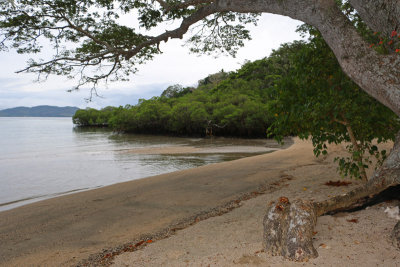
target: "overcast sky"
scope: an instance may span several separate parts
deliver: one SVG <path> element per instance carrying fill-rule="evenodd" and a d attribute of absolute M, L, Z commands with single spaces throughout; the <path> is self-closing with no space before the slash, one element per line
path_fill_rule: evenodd
<path fill-rule="evenodd" d="M 247 60 L 256 60 L 269 55 L 273 49 L 277 48 L 283 43 L 300 39 L 299 34 L 295 32 L 296 27 L 302 23 L 286 17 L 277 15 L 265 14 L 260 19 L 257 27 L 251 27 L 252 40 L 247 42 L 245 47 L 241 48 L 235 58 L 224 56 L 216 58 L 210 56 L 189 54 L 188 48 L 183 46 L 184 42 L 180 40 L 171 40 L 167 43 L 161 45 L 162 54 L 155 57 L 153 61 L 139 67 L 139 72 L 130 78 L 129 82 L 109 83 L 108 88 L 102 87 L 98 91 L 102 98 L 94 98 L 90 104 L 84 100 L 89 96 L 89 90 L 84 88 L 77 92 L 70 93 L 66 91 L 72 88 L 73 82 L 61 77 L 51 77 L 46 82 L 40 83 L 31 82 L 35 79 L 34 74 L 16 74 L 15 71 L 24 67 L 26 61 L 29 57 L 25 55 L 19 55 L 13 52 L 0 52 L 0 109 L 21 106 L 52 105 L 61 106 L 76 106 L 83 108 L 88 106 L 99 108 L 110 105 L 115 106 L 130 104 L 136 104 L 139 98 L 147 99 L 153 96 L 157 96 L 170 85 L 179 84 L 186 86 L 197 85 L 197 81 L 221 70 L 230 71 L 238 69 Z"/>

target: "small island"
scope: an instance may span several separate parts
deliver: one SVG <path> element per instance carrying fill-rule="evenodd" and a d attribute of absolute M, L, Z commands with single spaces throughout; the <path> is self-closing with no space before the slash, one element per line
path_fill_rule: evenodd
<path fill-rule="evenodd" d="M 0 110 L 0 117 L 72 117 L 79 108 L 77 107 L 65 106 L 67 107 L 61 107 L 45 105 L 39 105 L 41 106 L 29 107 L 18 107 Z"/>

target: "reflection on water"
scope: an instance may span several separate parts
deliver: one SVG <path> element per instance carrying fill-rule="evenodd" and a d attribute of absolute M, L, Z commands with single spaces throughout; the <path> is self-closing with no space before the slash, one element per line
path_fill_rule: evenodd
<path fill-rule="evenodd" d="M 0 210 L 5 210 L 28 203 L 55 196 L 141 178 L 174 171 L 201 166 L 207 164 L 236 159 L 255 154 L 243 153 L 217 153 L 222 148 L 227 146 L 266 147 L 277 147 L 276 143 L 266 140 L 245 140 L 224 138 L 210 139 L 169 137 L 159 136 L 115 134 L 107 129 L 97 128 L 89 129 L 73 128 L 71 118 L 0 118 L 0 181 L 1 185 L 0 196 Z M 153 149 L 170 146 L 179 147 L 214 148 L 216 153 L 180 154 L 123 153 L 123 152 L 138 149 Z"/>

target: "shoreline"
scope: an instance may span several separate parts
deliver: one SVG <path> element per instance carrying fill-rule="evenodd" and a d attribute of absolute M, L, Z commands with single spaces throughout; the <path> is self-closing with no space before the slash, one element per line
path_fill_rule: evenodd
<path fill-rule="evenodd" d="M 131 149 L 118 149 L 113 152 L 117 155 L 122 155 L 126 154 L 166 156 L 178 157 L 182 156 L 195 157 L 210 157 L 217 156 L 222 157 L 218 163 L 227 161 L 269 153 L 279 150 L 285 149 L 293 144 L 292 140 L 287 138 L 284 145 L 278 145 L 277 142 L 271 139 L 248 139 L 226 138 L 219 137 L 212 139 L 193 139 L 190 145 L 160 145 L 152 146 L 148 148 L 142 147 Z M 0 204 L 0 212 L 9 210 L 40 201 L 57 197 L 95 189 L 105 187 L 117 183 L 107 184 L 101 185 L 78 188 L 73 188 L 67 191 L 49 192 L 37 195 L 27 195 L 17 199 L 13 199 Z M 171 169 L 166 172 L 162 171 L 156 174 L 136 178 L 130 181 L 148 178 L 157 175 L 173 172 Z M 124 182 L 127 180 L 118 182 L 116 183 Z M 208 163 L 202 166 L 210 164 Z M 234 141 L 229 141 L 231 139 Z"/>
<path fill-rule="evenodd" d="M 238 195 L 237 197 L 221 205 L 174 222 L 166 227 L 157 232 L 144 234 L 132 241 L 112 248 L 104 249 L 99 253 L 90 255 L 87 259 L 80 261 L 76 266 L 108 266 L 113 263 L 115 257 L 127 252 L 134 252 L 144 248 L 151 243 L 171 237 L 180 231 L 195 225 L 200 222 L 211 218 L 221 216 L 230 212 L 242 206 L 243 202 L 273 191 L 283 186 L 286 186 L 285 181 L 293 179 L 289 176 L 283 176 L 279 180 L 268 183 L 264 185 L 260 185 L 258 189 L 254 191 Z"/>
<path fill-rule="evenodd" d="M 145 248 L 133 253 L 123 253 L 115 259 L 117 263 L 124 264 L 134 262 L 130 257 L 144 255 L 149 259 L 147 251 L 165 243 L 167 248 L 172 247 L 171 240 L 188 231 L 192 231 L 205 224 L 209 224 L 200 236 L 207 236 L 207 232 L 217 236 L 211 229 L 221 226 L 214 221 L 222 220 L 237 213 L 247 223 L 263 215 L 262 211 L 270 198 L 276 195 L 287 195 L 290 199 L 307 196 L 319 200 L 355 187 L 357 182 L 346 188 L 329 188 L 320 184 L 327 179 L 337 180 L 339 176 L 335 172 L 336 166 L 331 162 L 333 157 L 343 152 L 343 148 L 339 146 L 333 147 L 331 155 L 327 158 L 315 159 L 310 142 L 295 139 L 295 143 L 287 149 L 261 155 L 151 177 L 42 201 L 0 213 L 0 266 L 25 266 L 29 265 L 52 266 L 75 266 L 92 257 L 88 262 L 89 266 L 94 256 L 128 244 L 132 244 L 146 235 L 150 238 L 154 234 L 174 226 L 185 220 L 194 220 L 196 224 L 180 225 L 171 237 L 146 244 Z M 232 203 L 240 205 L 234 209 L 230 209 L 229 202 L 258 190 L 261 185 L 272 185 L 279 184 L 266 194 L 256 194 L 254 198 Z M 200 218 L 197 223 L 195 216 L 204 214 L 224 205 L 228 212 L 221 216 Z M 203 244 L 196 235 L 182 239 L 194 242 L 185 246 L 210 245 L 209 241 Z M 243 226 L 229 233 L 240 236 L 241 231 L 250 230 L 257 238 L 261 238 L 262 234 Z M 257 201 L 257 207 L 246 211 L 243 207 Z M 223 249 L 227 245 L 215 239 L 215 245 L 221 243 Z M 149 265 L 157 265 L 159 261 L 155 259 Z M 224 229 L 233 224 L 222 224 Z M 294 179 L 281 182 L 285 177 Z M 197 260 L 194 253 L 190 259 Z M 193 262 L 194 266 L 201 266 L 197 262 Z M 160 256 L 165 255 L 157 252 Z"/>

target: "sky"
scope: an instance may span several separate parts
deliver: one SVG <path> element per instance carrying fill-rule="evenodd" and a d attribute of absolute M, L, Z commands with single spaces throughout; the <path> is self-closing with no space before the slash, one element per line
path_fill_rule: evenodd
<path fill-rule="evenodd" d="M 130 81 L 114 83 L 110 83 L 107 87 L 99 87 L 98 92 L 101 97 L 94 97 L 91 102 L 87 102 L 90 92 L 89 88 L 83 88 L 78 91 L 66 92 L 73 87 L 74 82 L 63 77 L 50 77 L 47 81 L 39 83 L 35 82 L 35 74 L 16 74 L 15 72 L 25 66 L 29 56 L 25 55 L 19 55 L 14 52 L 0 52 L 0 110 L 20 106 L 30 107 L 40 105 L 70 106 L 102 108 L 106 106 L 123 106 L 127 104 L 135 105 L 142 98 L 147 99 L 161 94 L 169 85 L 180 84 L 184 86 L 196 86 L 198 81 L 211 74 L 221 71 L 233 71 L 239 68 L 247 60 L 256 60 L 267 56 L 281 44 L 301 39 L 295 28 L 302 23 L 279 15 L 265 14 L 260 17 L 258 25 L 250 27 L 252 40 L 246 42 L 244 47 L 239 50 L 235 58 L 228 56 L 220 56 L 216 58 L 213 56 L 189 54 L 189 48 L 184 46 L 184 40 L 170 40 L 166 44 L 162 43 L 160 48 L 163 53 L 144 65 L 139 66 L 139 71 L 134 75 L 130 77 Z"/>

